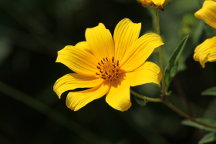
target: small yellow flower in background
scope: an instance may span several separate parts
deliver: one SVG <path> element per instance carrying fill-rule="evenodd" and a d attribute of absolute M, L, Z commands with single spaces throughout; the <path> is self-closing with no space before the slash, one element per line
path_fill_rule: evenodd
<path fill-rule="evenodd" d="M 202 8 L 195 13 L 195 17 L 196 17 L 202 20 L 206 23 L 214 28 L 216 28 L 216 0 L 205 0 L 203 4 Z"/>
<path fill-rule="evenodd" d="M 144 6 L 148 6 L 158 8 L 162 10 L 163 10 L 164 5 L 167 1 L 168 3 L 168 0 L 138 0 L 138 2 L 139 2 Z"/>
<path fill-rule="evenodd" d="M 210 38 L 206 40 L 202 43 L 196 47 L 194 55 L 194 59 L 195 61 L 199 61 L 201 65 L 204 69 L 205 65 L 205 63 L 208 62 L 212 62 L 216 61 L 216 36 L 212 38 Z"/>
<path fill-rule="evenodd" d="M 126 18 L 118 23 L 115 29 L 113 38 L 108 29 L 100 22 L 97 27 L 87 28 L 85 34 L 86 40 L 75 45 L 76 46 L 69 45 L 58 52 L 58 56 L 56 62 L 59 62 L 65 65 L 75 72 L 65 75 L 56 81 L 54 85 L 54 90 L 60 99 L 63 92 L 80 88 L 89 88 L 81 91 L 70 92 L 67 94 L 66 103 L 67 107 L 75 111 L 76 111 L 92 101 L 106 95 L 106 102 L 112 107 L 117 110 L 122 111 L 128 110 L 131 106 L 130 95 L 130 86 L 135 86 L 150 83 L 160 84 L 161 76 L 160 68 L 155 64 L 146 60 L 152 53 L 154 49 L 164 44 L 160 36 L 154 33 L 148 33 L 140 36 L 141 23 L 134 23 Z"/>
<path fill-rule="evenodd" d="M 194 55 L 194 59 L 195 61 L 199 61 L 202 67 L 204 68 L 206 62 L 212 62 L 216 61 L 216 37 L 214 37 L 206 40 L 195 48 Z M 195 16 L 214 28 L 216 28 L 216 0 L 205 0 L 203 5 L 202 8 L 195 13 Z"/>

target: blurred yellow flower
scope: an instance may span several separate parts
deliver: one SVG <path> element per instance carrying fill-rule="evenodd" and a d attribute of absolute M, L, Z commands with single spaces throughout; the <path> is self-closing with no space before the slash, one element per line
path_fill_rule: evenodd
<path fill-rule="evenodd" d="M 196 17 L 202 20 L 206 23 L 214 28 L 216 28 L 216 0 L 205 0 L 201 9 L 196 12 L 195 15 Z"/>
<path fill-rule="evenodd" d="M 194 54 L 194 59 L 195 61 L 199 61 L 201 65 L 204 69 L 205 65 L 205 63 L 208 62 L 212 62 L 216 61 L 216 36 L 212 38 L 210 38 L 206 40 L 202 43 L 196 47 Z"/>
<path fill-rule="evenodd" d="M 194 55 L 194 59 L 195 61 L 199 61 L 202 67 L 204 68 L 206 62 L 212 62 L 216 61 L 216 37 L 214 37 L 206 40 L 195 48 Z M 195 16 L 214 28 L 216 28 L 216 0 L 205 0 L 203 5 L 202 8 L 195 13 Z"/>
<path fill-rule="evenodd" d="M 164 6 L 164 4 L 169 0 L 138 0 L 138 2 L 139 2 L 144 6 L 149 6 L 161 9 L 162 11 Z"/>
<path fill-rule="evenodd" d="M 67 95 L 66 102 L 67 107 L 75 111 L 76 111 L 92 101 L 106 95 L 106 102 L 112 107 L 117 110 L 122 111 L 128 110 L 131 106 L 130 95 L 130 86 L 135 86 L 150 83 L 160 84 L 161 76 L 160 68 L 154 63 L 146 61 L 147 59 L 155 49 L 163 44 L 161 37 L 157 34 L 153 33 L 149 33 L 145 34 L 139 38 L 141 26 L 141 23 L 134 23 L 126 18 L 118 23 L 115 29 L 113 38 L 108 29 L 100 22 L 97 27 L 87 28 L 85 34 L 86 40 L 75 45 L 76 46 L 69 45 L 58 52 L 58 56 L 56 62 L 59 62 L 65 65 L 75 72 L 65 75 L 56 81 L 54 85 L 54 90 L 60 99 L 62 93 L 79 88 L 90 88 L 82 91 L 69 92 Z"/>

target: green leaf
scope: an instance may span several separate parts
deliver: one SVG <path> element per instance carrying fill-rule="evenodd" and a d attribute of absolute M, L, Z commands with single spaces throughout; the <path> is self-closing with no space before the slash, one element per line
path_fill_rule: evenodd
<path fill-rule="evenodd" d="M 207 95 L 216 96 L 216 86 L 214 87 L 212 87 L 202 92 L 202 95 Z"/>
<path fill-rule="evenodd" d="M 203 130 L 212 132 L 216 132 L 216 129 L 212 128 L 204 127 L 206 126 L 201 125 L 189 120 L 185 120 L 181 123 L 184 125 L 185 125 L 197 128 Z M 214 120 L 207 119 L 201 118 L 197 118 L 199 119 L 195 119 L 198 121 L 209 125 L 216 126 L 216 121 Z"/>
<path fill-rule="evenodd" d="M 185 36 L 178 46 L 174 51 L 170 58 L 168 63 L 165 69 L 164 79 L 165 81 L 166 88 L 168 89 L 169 86 L 172 80 L 178 71 L 179 71 L 180 57 L 182 53 L 185 48 L 187 41 L 189 37 L 189 35 L 188 35 L 186 36 Z"/>
<path fill-rule="evenodd" d="M 207 134 L 200 140 L 198 144 L 206 144 L 207 143 L 216 141 L 216 133 L 209 133 Z"/>

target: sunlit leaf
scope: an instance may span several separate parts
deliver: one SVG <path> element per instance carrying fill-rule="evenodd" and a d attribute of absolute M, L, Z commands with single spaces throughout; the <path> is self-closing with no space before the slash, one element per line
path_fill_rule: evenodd
<path fill-rule="evenodd" d="M 216 132 L 216 129 L 212 128 L 204 127 L 206 126 L 201 125 L 189 120 L 185 120 L 181 123 L 184 125 L 185 125 L 197 128 L 203 130 L 207 131 Z M 196 119 L 200 122 L 213 126 L 216 126 L 216 121 L 214 120 L 207 119 L 201 118 Z"/>
<path fill-rule="evenodd" d="M 209 133 L 207 134 L 200 140 L 198 144 L 205 144 L 211 142 L 215 142 L 216 140 L 216 133 Z"/>
<path fill-rule="evenodd" d="M 166 87 L 168 88 L 172 80 L 178 71 L 179 71 L 180 57 L 186 45 L 187 41 L 189 37 L 189 35 L 187 35 L 187 37 L 186 35 L 178 46 L 174 51 L 170 58 L 165 70 L 165 77 L 164 75 L 165 83 Z"/>
<path fill-rule="evenodd" d="M 202 92 L 202 95 L 207 95 L 216 96 L 216 86 L 214 87 L 212 87 Z"/>

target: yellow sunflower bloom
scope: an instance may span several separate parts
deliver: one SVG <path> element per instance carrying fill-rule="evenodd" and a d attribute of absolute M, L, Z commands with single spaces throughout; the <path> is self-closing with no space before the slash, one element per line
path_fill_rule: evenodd
<path fill-rule="evenodd" d="M 202 20 L 206 23 L 214 28 L 216 28 L 216 0 L 205 0 L 203 4 L 202 8 L 195 13 L 195 17 L 196 17 Z"/>
<path fill-rule="evenodd" d="M 153 51 L 156 48 L 164 44 L 160 36 L 154 33 L 149 33 L 139 37 L 141 27 L 141 23 L 134 23 L 126 18 L 118 23 L 115 29 L 113 38 L 108 29 L 101 23 L 97 26 L 92 28 L 87 28 L 85 35 L 87 40 L 74 45 L 76 46 L 69 45 L 58 52 L 58 56 L 56 62 L 59 62 L 65 65 L 75 72 L 65 75 L 56 81 L 54 85 L 54 90 L 60 99 L 62 93 L 79 88 L 87 88 L 86 90 L 80 91 L 70 92 L 67 94 L 66 103 L 67 107 L 75 111 L 76 111 L 92 101 L 106 95 L 106 102 L 112 107 L 117 110 L 122 111 L 128 110 L 131 106 L 130 95 L 130 86 L 135 86 L 150 83 L 160 84 L 161 76 L 160 68 L 154 63 L 146 61 Z"/>
<path fill-rule="evenodd" d="M 210 38 L 206 40 L 195 48 L 194 56 L 194 60 L 197 61 L 199 61 L 201 65 L 204 69 L 205 65 L 205 63 L 208 62 L 212 62 L 216 61 L 216 36 L 212 38 Z"/>
<path fill-rule="evenodd" d="M 213 37 L 206 40 L 195 48 L 194 55 L 194 59 L 195 61 L 199 61 L 202 67 L 204 68 L 206 62 L 212 62 L 216 61 L 216 37 Z M 205 0 L 205 1 L 201 9 L 196 12 L 195 15 L 198 18 L 202 20 L 206 23 L 214 28 L 216 28 L 216 0 Z"/>
<path fill-rule="evenodd" d="M 139 2 L 144 6 L 149 6 L 161 9 L 162 11 L 164 6 L 164 4 L 169 0 L 138 0 L 138 2 Z"/>

